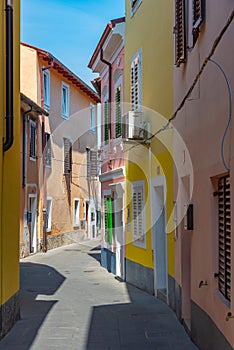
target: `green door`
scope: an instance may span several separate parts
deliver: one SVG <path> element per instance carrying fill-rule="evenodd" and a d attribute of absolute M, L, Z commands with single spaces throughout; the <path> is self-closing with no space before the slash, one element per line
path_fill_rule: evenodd
<path fill-rule="evenodd" d="M 106 197 L 104 198 L 105 212 L 105 241 L 110 243 L 111 245 L 112 243 L 112 231 L 113 227 L 112 214 L 112 198 L 110 197 Z"/>

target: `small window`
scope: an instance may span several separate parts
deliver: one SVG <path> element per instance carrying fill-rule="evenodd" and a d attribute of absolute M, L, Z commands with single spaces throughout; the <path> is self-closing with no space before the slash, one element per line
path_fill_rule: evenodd
<path fill-rule="evenodd" d="M 219 235 L 218 239 L 219 245 L 219 264 L 218 281 L 219 291 L 223 294 L 225 298 L 229 301 L 231 300 L 231 245 L 231 209 L 230 186 L 230 175 L 219 178 L 218 183 L 218 215 Z"/>
<path fill-rule="evenodd" d="M 80 225 L 80 199 L 74 199 L 74 227 L 76 227 Z"/>
<path fill-rule="evenodd" d="M 35 160 L 36 158 L 36 123 L 34 121 L 30 120 L 30 159 L 31 159 Z"/>
<path fill-rule="evenodd" d="M 121 103 L 121 86 L 118 86 L 115 93 L 115 114 L 116 118 L 115 123 L 115 134 L 116 138 L 120 137 L 121 135 L 122 123 Z"/>
<path fill-rule="evenodd" d="M 46 212 L 47 216 L 46 216 L 47 218 L 46 231 L 49 232 L 52 230 L 52 198 L 48 197 L 47 196 L 46 207 Z"/>
<path fill-rule="evenodd" d="M 64 174 L 71 174 L 72 170 L 72 145 L 71 141 L 67 138 L 64 138 Z"/>
<path fill-rule="evenodd" d="M 52 154 L 51 139 L 51 135 L 49 133 L 45 133 L 45 151 L 44 149 L 45 155 L 45 164 L 47 167 L 51 167 L 52 163 L 51 164 L 52 158 Z"/>
<path fill-rule="evenodd" d="M 62 85 L 62 116 L 66 119 L 70 118 L 69 117 L 69 103 L 70 105 L 69 98 L 70 98 L 69 93 L 69 85 L 68 85 L 63 82 Z"/>
<path fill-rule="evenodd" d="M 134 14 L 137 10 L 142 2 L 142 0 L 130 0 L 131 6 L 131 16 L 135 15 Z"/>
<path fill-rule="evenodd" d="M 104 103 L 104 138 L 105 144 L 107 144 L 109 139 L 109 104 L 107 100 Z"/>
<path fill-rule="evenodd" d="M 145 221 L 144 200 L 144 185 L 143 181 L 137 181 L 132 184 L 132 207 L 133 229 L 133 236 L 134 244 L 138 245 L 142 247 L 145 247 Z"/>
<path fill-rule="evenodd" d="M 141 111 L 142 97 L 142 52 L 140 49 L 132 59 L 131 66 L 131 105 L 132 111 Z"/>
<path fill-rule="evenodd" d="M 185 25 L 185 0 L 175 0 L 175 25 L 174 29 L 175 39 L 175 63 L 178 68 L 182 62 L 183 64 L 186 60 L 186 37 L 185 32 L 186 34 Z"/>
<path fill-rule="evenodd" d="M 50 72 L 48 70 L 44 70 L 46 71 L 43 71 L 43 84 L 44 100 L 44 105 L 46 109 L 50 109 Z"/>
<path fill-rule="evenodd" d="M 192 31 L 193 37 L 193 46 L 194 46 L 198 38 L 200 30 L 201 25 L 203 21 L 205 13 L 205 0 L 192 0 L 193 2 L 193 33 Z"/>
<path fill-rule="evenodd" d="M 90 107 L 90 131 L 91 133 L 95 133 L 95 109 L 94 105 L 91 102 Z"/>

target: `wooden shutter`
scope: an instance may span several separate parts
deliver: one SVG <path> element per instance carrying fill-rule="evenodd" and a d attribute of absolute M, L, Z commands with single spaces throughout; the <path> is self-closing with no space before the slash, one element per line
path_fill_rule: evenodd
<path fill-rule="evenodd" d="M 104 201 L 105 217 L 105 241 L 110 243 L 111 245 L 112 243 L 112 198 L 110 197 L 104 197 Z"/>
<path fill-rule="evenodd" d="M 144 241 L 143 222 L 143 186 L 134 186 L 133 189 L 133 236 L 134 240 Z"/>
<path fill-rule="evenodd" d="M 107 143 L 109 138 L 109 113 L 108 108 L 109 110 L 109 105 L 108 101 L 105 101 L 104 104 L 104 124 L 105 122 L 104 127 L 104 139 L 105 143 Z"/>
<path fill-rule="evenodd" d="M 219 275 L 218 279 L 220 292 L 224 295 L 226 299 L 230 301 L 231 293 L 231 214 L 230 191 L 230 177 L 229 175 L 219 179 L 218 184 L 218 210 L 219 232 Z"/>
<path fill-rule="evenodd" d="M 64 138 L 64 174 L 70 174 L 72 171 L 72 146 L 71 142 L 68 138 Z"/>
<path fill-rule="evenodd" d="M 201 24 L 204 18 L 204 8 L 205 4 L 204 0 L 193 0 L 193 46 L 194 46 L 196 42 L 199 35 L 199 32 Z"/>
<path fill-rule="evenodd" d="M 51 135 L 49 133 L 45 133 L 45 151 L 44 149 L 45 155 L 45 162 L 46 166 L 51 166 L 52 153 L 51 142 Z"/>
<path fill-rule="evenodd" d="M 115 130 L 116 138 L 120 136 L 121 136 L 121 86 L 120 86 L 116 89 L 115 98 L 115 104 L 116 102 L 115 109 L 116 119 L 115 126 Z"/>
<path fill-rule="evenodd" d="M 140 104 L 141 106 L 141 57 L 140 53 L 139 53 L 136 58 L 134 58 L 131 64 L 131 107 L 132 111 L 139 111 L 141 107 Z"/>
<path fill-rule="evenodd" d="M 92 150 L 87 149 L 87 178 L 96 177 L 97 175 L 97 151 L 93 150 Z"/>
<path fill-rule="evenodd" d="M 185 62 L 186 56 L 186 46 L 185 25 L 185 0 L 175 0 L 175 25 L 174 29 L 175 37 L 175 62 L 176 66 L 180 66 L 180 64 Z"/>

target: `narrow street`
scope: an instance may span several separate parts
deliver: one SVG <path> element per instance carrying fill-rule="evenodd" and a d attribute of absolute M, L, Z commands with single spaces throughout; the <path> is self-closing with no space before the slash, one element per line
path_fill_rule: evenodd
<path fill-rule="evenodd" d="M 127 349 L 192 350 L 196 349 L 173 313 L 165 304 L 144 292 L 120 281 L 101 267 L 99 263 L 100 253 L 97 240 L 83 244 L 74 244 L 52 250 L 45 254 L 40 253 L 29 257 L 21 261 L 21 318 L 7 336 L 0 343 L 0 350 L 22 350 L 31 349 L 35 350 L 58 349 L 83 349 Z"/>

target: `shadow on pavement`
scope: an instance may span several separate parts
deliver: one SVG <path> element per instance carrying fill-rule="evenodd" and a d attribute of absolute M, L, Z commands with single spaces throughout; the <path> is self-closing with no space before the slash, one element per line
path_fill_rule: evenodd
<path fill-rule="evenodd" d="M 26 262 L 20 262 L 20 269 L 21 284 L 20 293 L 20 298 L 21 318 L 12 329 L 0 343 L 0 349 L 9 350 L 13 349 L 22 350 L 28 350 L 33 342 L 41 325 L 48 314 L 57 301 L 55 300 L 37 300 L 38 296 L 42 299 L 53 295 L 65 280 L 65 277 L 52 267 L 46 265 Z M 20 339 L 20 346 L 19 348 L 18 339 Z"/>
<path fill-rule="evenodd" d="M 127 350 L 131 349 L 138 350 L 195 350 L 197 349 L 191 341 L 182 326 L 178 321 L 174 313 L 166 304 L 150 295 L 126 283 L 126 287 L 130 298 L 130 303 L 118 303 L 118 300 L 113 300 L 113 304 L 93 307 L 86 347 L 87 350 L 106 349 L 116 350 L 118 349 Z"/>

